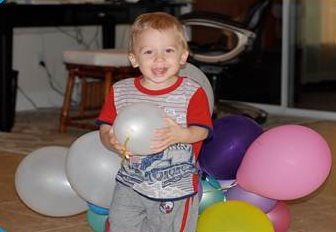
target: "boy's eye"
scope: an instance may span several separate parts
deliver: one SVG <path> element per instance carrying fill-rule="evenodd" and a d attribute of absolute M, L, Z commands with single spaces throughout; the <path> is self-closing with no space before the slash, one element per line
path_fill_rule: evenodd
<path fill-rule="evenodd" d="M 148 54 L 149 55 L 153 53 L 151 50 L 146 50 L 145 49 L 144 54 Z"/>
<path fill-rule="evenodd" d="M 166 49 L 166 53 L 173 53 L 175 50 L 171 48 L 167 48 L 169 49 Z"/>

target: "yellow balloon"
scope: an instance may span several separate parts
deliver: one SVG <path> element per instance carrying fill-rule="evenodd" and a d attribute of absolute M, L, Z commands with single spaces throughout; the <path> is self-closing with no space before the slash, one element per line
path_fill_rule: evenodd
<path fill-rule="evenodd" d="M 216 203 L 205 209 L 199 217 L 197 227 L 197 232 L 274 232 L 273 226 L 271 222 L 268 218 L 265 213 L 255 206 L 249 203 L 243 201 L 231 200 L 233 201 L 220 202 Z"/>

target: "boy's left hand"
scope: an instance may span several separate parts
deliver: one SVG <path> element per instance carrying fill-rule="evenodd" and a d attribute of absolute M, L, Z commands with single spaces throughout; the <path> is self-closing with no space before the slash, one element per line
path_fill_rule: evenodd
<path fill-rule="evenodd" d="M 168 147 L 169 146 L 176 143 L 180 142 L 183 135 L 183 131 L 184 129 L 172 119 L 168 117 L 164 118 L 166 126 L 162 128 L 158 129 L 155 129 L 151 147 L 153 153 L 157 153 L 162 151 Z"/>

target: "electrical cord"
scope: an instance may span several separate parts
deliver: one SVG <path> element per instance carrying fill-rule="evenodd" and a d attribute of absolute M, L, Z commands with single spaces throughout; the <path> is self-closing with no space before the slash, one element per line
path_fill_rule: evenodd
<path fill-rule="evenodd" d="M 33 107 L 34 109 L 38 109 L 38 107 L 34 101 L 33 100 L 33 99 L 28 96 L 19 85 L 18 88 L 18 89 L 21 94 L 28 100 Z"/>
<path fill-rule="evenodd" d="M 63 91 L 59 90 L 54 84 L 52 76 L 49 70 L 44 61 L 40 61 L 39 64 L 42 68 L 43 67 L 46 72 L 48 78 L 48 82 L 52 90 L 53 90 L 57 93 L 62 96 L 64 96 L 64 95 Z"/>
<path fill-rule="evenodd" d="M 96 42 L 96 46 L 99 47 L 99 43 L 97 38 L 98 38 L 99 33 L 99 29 L 97 25 L 96 30 L 93 36 L 89 41 L 90 42 L 85 42 L 83 34 L 81 28 L 77 27 L 74 28 L 75 32 L 75 34 L 74 35 L 65 30 L 60 27 L 57 27 L 58 30 L 64 34 L 75 40 L 78 44 L 84 46 L 84 48 L 89 49 L 90 49 L 93 42 Z"/>
<path fill-rule="evenodd" d="M 97 48 L 101 47 L 101 46 L 98 39 L 99 32 L 99 28 L 97 26 L 94 34 L 90 41 L 88 43 L 88 48 L 91 48 L 91 45 L 95 42 Z"/>
<path fill-rule="evenodd" d="M 100 45 L 98 39 L 99 31 L 99 27 L 97 26 L 94 34 L 92 37 L 89 41 L 90 42 L 85 42 L 81 27 L 75 27 L 74 29 L 75 33 L 74 35 L 65 30 L 60 27 L 56 27 L 59 31 L 73 39 L 80 45 L 84 46 L 86 49 L 90 49 L 93 43 L 95 42 L 96 46 L 100 48 Z M 46 72 L 48 78 L 48 82 L 51 89 L 53 90 L 61 96 L 64 97 L 64 93 L 60 88 L 56 87 L 52 76 L 46 64 L 43 60 L 40 60 L 39 63 L 40 66 L 43 67 Z M 72 99 L 72 104 L 77 106 L 78 102 L 76 100 Z M 28 100 L 28 97 L 26 94 L 27 98 Z"/>
<path fill-rule="evenodd" d="M 75 35 L 72 34 L 65 30 L 60 27 L 56 27 L 59 31 L 75 40 L 78 44 L 84 44 L 83 36 L 79 28 L 75 27 L 74 29 L 75 31 Z"/>
<path fill-rule="evenodd" d="M 50 86 L 52 90 L 53 90 L 61 96 L 64 97 L 64 93 L 63 91 L 58 89 L 54 84 L 53 78 L 51 74 L 44 61 L 40 61 L 39 64 L 42 68 L 43 67 L 47 74 L 49 86 Z M 73 105 L 78 105 L 78 101 L 77 101 L 73 99 L 71 100 L 73 101 L 71 101 Z"/>

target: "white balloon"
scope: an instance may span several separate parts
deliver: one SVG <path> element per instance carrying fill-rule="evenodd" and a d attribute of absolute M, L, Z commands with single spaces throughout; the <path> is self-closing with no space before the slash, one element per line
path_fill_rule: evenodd
<path fill-rule="evenodd" d="M 100 139 L 98 130 L 83 135 L 76 140 L 70 147 L 66 163 L 66 173 L 70 183 L 73 188 L 82 198 L 91 203 L 100 207 L 109 208 L 111 203 L 115 184 L 115 177 L 119 169 L 122 158 L 117 154 L 105 148 Z"/>
<path fill-rule="evenodd" d="M 206 75 L 198 68 L 192 64 L 191 63 L 187 63 L 184 68 L 180 70 L 179 74 L 180 76 L 184 76 L 188 78 L 192 79 L 200 85 L 205 91 L 207 95 L 209 104 L 209 109 L 211 114 L 213 113 L 214 107 L 214 95 L 212 87 Z"/>
<path fill-rule="evenodd" d="M 113 130 L 117 138 L 120 143 L 125 145 L 127 149 L 134 154 L 139 155 L 147 155 L 152 154 L 150 147 L 153 137 L 153 133 L 155 129 L 164 127 L 164 119 L 165 114 L 163 110 L 156 106 L 152 104 L 148 103 L 135 103 L 125 107 L 117 116 L 114 123 Z"/>
<path fill-rule="evenodd" d="M 56 217 L 71 216 L 85 211 L 88 209 L 87 202 L 80 198 L 72 188 L 65 174 L 65 165 L 68 148 L 57 146 L 48 146 L 36 150 L 27 155 L 21 162 L 18 167 L 15 174 L 15 185 L 17 193 L 24 203 L 33 210 L 44 215 Z"/>

